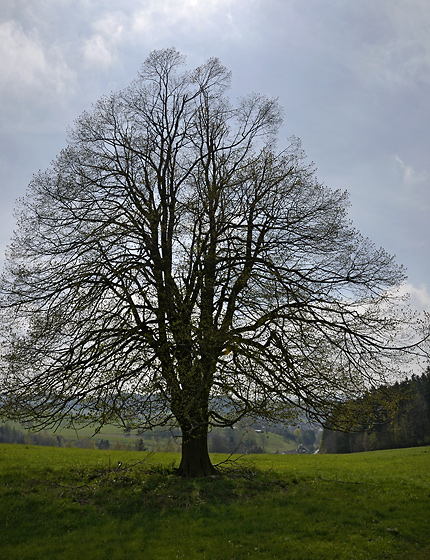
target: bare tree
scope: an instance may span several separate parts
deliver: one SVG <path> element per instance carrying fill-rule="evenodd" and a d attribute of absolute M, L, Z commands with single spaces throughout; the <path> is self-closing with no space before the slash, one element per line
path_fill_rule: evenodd
<path fill-rule="evenodd" d="M 174 49 L 154 51 L 145 62 L 138 79 L 125 90 L 102 98 L 92 109 L 81 116 L 70 133 L 69 143 L 46 172 L 35 175 L 17 214 L 18 227 L 10 246 L 1 283 L 2 303 L 3 355 L 1 390 L 4 414 L 42 427 L 86 423 L 101 426 L 107 422 L 144 430 L 161 425 L 178 425 L 182 432 L 182 460 L 178 472 L 187 477 L 214 473 L 207 450 L 207 433 L 211 426 L 230 426 L 245 416 L 288 421 L 298 409 L 317 419 L 328 415 L 333 403 L 360 395 L 366 386 L 382 383 L 393 367 L 398 369 L 402 352 L 411 342 L 398 339 L 412 318 L 394 313 L 397 302 L 392 290 L 404 279 L 404 273 L 385 252 L 360 235 L 347 220 L 348 195 L 327 188 L 316 181 L 313 166 L 306 163 L 298 140 L 293 138 L 285 151 L 276 151 L 275 138 L 282 119 L 277 102 L 259 95 L 246 96 L 233 106 L 226 96 L 231 74 L 214 58 L 191 72 L 183 71 L 184 58 Z"/>

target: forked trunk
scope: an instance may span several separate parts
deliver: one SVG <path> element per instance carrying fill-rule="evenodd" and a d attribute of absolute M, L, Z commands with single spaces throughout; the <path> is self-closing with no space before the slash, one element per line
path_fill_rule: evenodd
<path fill-rule="evenodd" d="M 182 432 L 182 453 L 181 462 L 177 472 L 179 476 L 194 478 L 201 477 L 211 476 L 219 474 L 217 470 L 211 463 L 208 450 L 207 435 L 207 427 L 203 429 Z"/>

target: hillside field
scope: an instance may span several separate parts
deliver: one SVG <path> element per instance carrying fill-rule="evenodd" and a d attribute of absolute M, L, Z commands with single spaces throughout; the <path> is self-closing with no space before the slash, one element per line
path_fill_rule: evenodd
<path fill-rule="evenodd" d="M 179 463 L 179 454 L 48 447 L 4 444 L 0 448 L 0 549 L 2 558 L 25 560 L 60 559 L 120 560 L 137 559 L 153 560 L 196 559 L 220 560 L 271 559 L 403 559 L 425 560 L 430 558 L 430 447 L 340 455 L 248 455 L 222 465 L 224 475 L 218 478 L 189 480 L 179 479 L 172 474 L 174 465 Z M 216 455 L 211 457 L 215 463 L 225 460 L 226 456 Z"/>
<path fill-rule="evenodd" d="M 83 426 L 76 430 L 71 428 L 61 427 L 55 431 L 47 430 L 33 432 L 24 425 L 9 421 L 4 424 L 0 423 L 0 443 L 22 443 L 29 445 L 109 449 L 114 450 L 163 452 L 179 452 L 181 448 L 179 430 L 160 429 L 141 433 L 134 431 L 129 432 L 112 425 L 105 425 L 95 434 L 95 427 L 89 426 Z M 294 428 L 282 430 L 290 437 L 271 431 L 253 429 L 251 426 L 239 426 L 237 430 L 214 428 L 208 435 L 209 450 L 213 452 L 268 453 L 288 453 L 296 451 L 302 441 L 300 437 L 297 441 L 293 433 Z M 312 431 L 314 445 L 306 443 L 308 449 L 311 453 L 319 444 L 321 432 L 317 433 L 317 441 Z"/>

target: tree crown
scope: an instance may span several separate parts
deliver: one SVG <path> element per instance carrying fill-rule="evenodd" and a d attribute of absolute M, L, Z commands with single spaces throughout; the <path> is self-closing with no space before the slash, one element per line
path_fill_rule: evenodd
<path fill-rule="evenodd" d="M 183 70 L 184 58 L 174 49 L 151 52 L 138 77 L 127 89 L 104 97 L 77 119 L 65 148 L 47 171 L 35 175 L 17 214 L 18 227 L 8 251 L 6 268 L 1 279 L 3 350 L 1 393 L 7 415 L 35 420 L 43 426 L 65 421 L 110 422 L 143 428 L 177 422 L 185 432 L 212 425 L 229 426 L 245 416 L 287 420 L 299 409 L 318 419 L 326 417 L 334 401 L 354 398 L 367 386 L 381 383 L 409 359 L 405 352 L 424 352 L 409 337 L 415 318 L 401 309 L 394 289 L 406 278 L 392 257 L 355 231 L 347 216 L 348 196 L 320 184 L 295 137 L 283 151 L 276 150 L 276 136 L 283 117 L 277 101 L 255 94 L 244 97 L 234 106 L 226 96 L 231 74 L 214 58 L 191 72 Z"/>

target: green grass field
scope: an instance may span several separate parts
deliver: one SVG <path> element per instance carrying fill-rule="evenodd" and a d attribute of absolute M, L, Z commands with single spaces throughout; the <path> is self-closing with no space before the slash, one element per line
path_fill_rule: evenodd
<path fill-rule="evenodd" d="M 147 560 L 200 559 L 218 560 L 271 559 L 407 559 L 422 560 L 430 558 L 430 447 L 346 455 L 267 455 L 247 456 L 230 466 L 224 465 L 225 476 L 211 479 L 183 480 L 172 475 L 172 468 L 180 456 L 166 453 L 154 454 L 67 448 L 29 447 L 22 445 L 0 445 L 0 558 L 21 560 L 56 559 L 69 560 L 143 559 Z M 213 456 L 214 463 L 226 457 Z"/>

